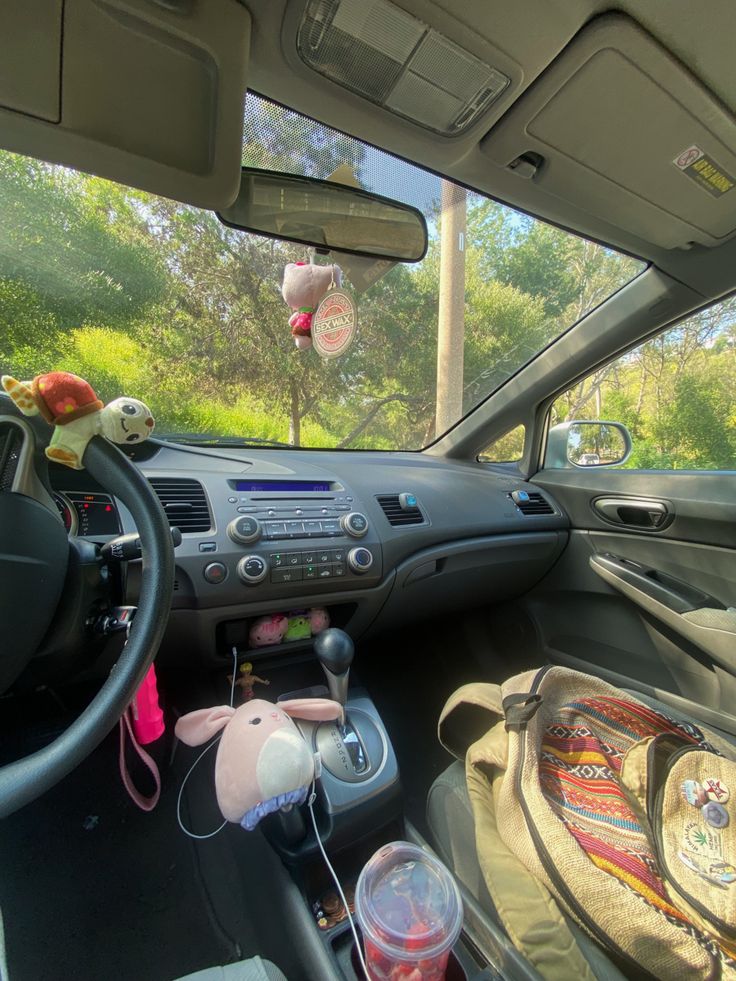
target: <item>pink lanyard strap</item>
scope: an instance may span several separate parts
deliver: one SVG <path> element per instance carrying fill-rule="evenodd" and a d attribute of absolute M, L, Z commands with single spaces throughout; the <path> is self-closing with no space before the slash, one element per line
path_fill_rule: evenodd
<path fill-rule="evenodd" d="M 138 807 L 147 812 L 153 810 L 158 802 L 161 790 L 161 780 L 158 766 L 152 758 L 139 744 L 135 736 L 131 722 L 131 709 L 127 708 L 121 717 L 119 723 L 120 738 L 119 759 L 119 765 L 121 778 L 126 790 L 131 798 Z M 153 777 L 156 786 L 153 794 L 149 797 L 144 796 L 135 786 L 128 770 L 125 757 L 126 741 L 126 731 L 132 746 Z"/>

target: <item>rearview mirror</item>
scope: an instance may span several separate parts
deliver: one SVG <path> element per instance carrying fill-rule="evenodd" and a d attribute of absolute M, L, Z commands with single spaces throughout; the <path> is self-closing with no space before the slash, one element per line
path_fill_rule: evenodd
<path fill-rule="evenodd" d="M 233 203 L 217 213 L 220 220 L 230 227 L 274 238 L 356 255 L 374 257 L 403 262 L 415 262 L 424 258 L 428 243 L 427 225 L 423 215 L 415 208 L 347 185 L 301 176 L 243 167 L 239 194 Z"/>
<path fill-rule="evenodd" d="M 546 468 L 595 467 L 608 467 L 620 465 L 626 462 L 632 450 L 631 437 L 627 427 L 620 423 L 607 421 L 571 421 L 552 427 L 549 431 L 545 464 Z"/>

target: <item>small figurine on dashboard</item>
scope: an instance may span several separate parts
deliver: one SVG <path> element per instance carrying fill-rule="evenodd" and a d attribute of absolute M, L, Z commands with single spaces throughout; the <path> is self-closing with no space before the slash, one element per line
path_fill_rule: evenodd
<path fill-rule="evenodd" d="M 235 681 L 235 686 L 241 688 L 244 703 L 254 698 L 254 684 L 261 684 L 266 686 L 270 686 L 270 681 L 253 674 L 253 667 L 251 662 L 244 662 L 240 665 L 239 674 Z M 228 681 L 232 686 L 233 682 L 233 675 L 228 675 Z"/>

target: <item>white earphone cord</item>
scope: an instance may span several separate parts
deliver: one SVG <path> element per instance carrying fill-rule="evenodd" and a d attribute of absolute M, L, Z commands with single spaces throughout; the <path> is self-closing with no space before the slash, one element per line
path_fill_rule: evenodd
<path fill-rule="evenodd" d="M 317 842 L 324 861 L 330 873 L 346 912 L 355 943 L 357 953 L 363 973 L 367 981 L 372 981 L 366 963 L 357 932 L 353 916 L 350 911 L 348 903 L 338 877 L 327 855 L 319 833 L 313 808 L 316 797 L 315 788 L 315 782 L 313 781 L 308 803 L 308 807 Z"/>
<path fill-rule="evenodd" d="M 193 771 L 202 759 L 221 738 L 219 733 L 205 748 L 190 767 L 182 781 L 177 798 L 177 821 L 182 831 L 191 838 L 197 840 L 205 840 L 213 837 L 223 830 L 228 822 L 224 821 L 216 830 L 206 834 L 198 835 L 191 831 L 184 825 L 181 814 L 181 803 L 184 789 L 189 778 Z M 232 649 L 233 663 L 233 669 L 230 698 L 230 708 L 234 705 L 235 684 L 237 672 L 237 649 L 234 645 Z"/>

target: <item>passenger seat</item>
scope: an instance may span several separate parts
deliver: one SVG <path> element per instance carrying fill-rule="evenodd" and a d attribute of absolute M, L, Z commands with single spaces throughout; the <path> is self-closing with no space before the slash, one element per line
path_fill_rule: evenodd
<path fill-rule="evenodd" d="M 287 981 L 285 975 L 271 962 L 257 956 L 249 959 L 226 965 L 213 967 L 198 971 L 180 978 L 175 981 Z"/>

